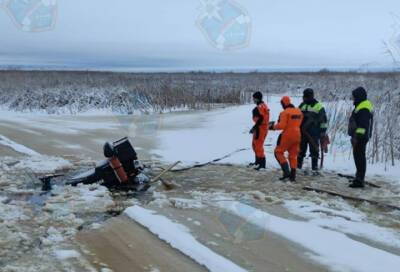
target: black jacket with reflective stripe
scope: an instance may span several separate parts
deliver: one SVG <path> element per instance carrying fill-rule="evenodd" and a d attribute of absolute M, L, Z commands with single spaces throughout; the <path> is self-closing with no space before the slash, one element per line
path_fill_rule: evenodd
<path fill-rule="evenodd" d="M 325 109 L 322 105 L 321 103 L 314 99 L 311 103 L 304 103 L 306 102 L 301 103 L 299 107 L 302 111 L 304 116 L 304 119 L 302 125 L 302 129 L 304 129 L 308 131 L 312 130 L 318 133 L 325 133 L 327 129 L 328 125 L 328 122 L 326 113 Z"/>
<path fill-rule="evenodd" d="M 350 118 L 349 122 L 348 131 L 348 135 L 352 137 L 356 137 L 368 141 L 372 137 L 373 123 L 373 104 L 368 100 L 364 100 L 357 104 L 354 109 Z"/>

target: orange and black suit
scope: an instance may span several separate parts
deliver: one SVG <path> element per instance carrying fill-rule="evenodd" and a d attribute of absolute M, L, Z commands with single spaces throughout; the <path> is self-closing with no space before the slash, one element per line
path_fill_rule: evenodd
<path fill-rule="evenodd" d="M 252 115 L 253 121 L 255 124 L 251 131 L 253 135 L 252 142 L 252 147 L 256 157 L 256 162 L 254 163 L 261 166 L 261 168 L 265 168 L 265 162 L 264 143 L 268 133 L 268 126 L 270 117 L 269 114 L 269 109 L 267 105 L 261 100 L 253 110 Z"/>
<path fill-rule="evenodd" d="M 282 179 L 289 178 L 294 181 L 296 176 L 296 172 L 298 155 L 300 147 L 301 139 L 301 126 L 303 118 L 303 115 L 300 109 L 296 108 L 292 105 L 289 97 L 286 96 L 282 98 L 281 103 L 284 110 L 280 115 L 278 123 L 272 125 L 273 130 L 280 130 L 284 131 L 279 135 L 277 146 L 275 150 L 275 156 L 282 168 L 284 175 Z M 292 171 L 289 173 L 289 166 L 284 154 L 285 152 L 289 152 L 289 159 L 290 167 Z"/>

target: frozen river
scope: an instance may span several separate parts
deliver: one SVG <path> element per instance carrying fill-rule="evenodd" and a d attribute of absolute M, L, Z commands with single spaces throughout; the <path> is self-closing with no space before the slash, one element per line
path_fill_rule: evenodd
<path fill-rule="evenodd" d="M 55 270 L 90 271 L 91 267 L 105 271 L 125 271 L 133 268 L 137 271 L 229 271 L 376 271 L 377 267 L 384 271 L 392 271 L 400 265 L 400 216 L 398 212 L 309 192 L 302 190 L 302 186 L 315 186 L 357 196 L 395 204 L 399 202 L 399 188 L 389 176 L 393 173 L 377 169 L 388 176 L 369 175 L 370 181 L 380 184 L 382 189 L 367 188 L 362 191 L 348 192 L 347 180 L 339 179 L 334 171 L 352 171 L 353 166 L 347 153 L 336 158 L 329 156 L 323 177 L 300 176 L 298 184 L 286 184 L 277 180 L 280 174 L 272 152 L 278 133 L 272 131 L 267 140 L 267 171 L 258 173 L 243 166 L 253 159 L 248 131 L 251 125 L 251 104 L 211 111 L 127 116 L 104 114 L 72 116 L 35 115 L 5 112 L 0 115 L 0 206 L 1 256 L 7 271 L 23 270 L 32 266 L 36 272 L 49 270 L 47 263 L 54 263 Z M 80 162 L 91 162 L 103 159 L 102 149 L 104 142 L 118 139 L 128 135 L 142 160 L 158 161 L 163 164 L 179 160 L 188 165 L 197 162 L 206 162 L 241 148 L 248 148 L 222 161 L 226 165 L 217 165 L 180 173 L 170 173 L 165 177 L 182 185 L 171 192 L 159 187 L 152 188 L 143 200 L 123 199 L 96 185 L 75 188 L 56 186 L 51 194 L 42 199 L 43 208 L 38 212 L 35 208 L 37 188 L 28 186 L 23 172 L 31 167 L 39 173 L 48 173 L 60 168 L 79 167 Z M 280 110 L 277 98 L 271 98 L 272 118 L 275 121 Z M 108 220 L 110 211 L 130 206 L 123 215 Z"/>

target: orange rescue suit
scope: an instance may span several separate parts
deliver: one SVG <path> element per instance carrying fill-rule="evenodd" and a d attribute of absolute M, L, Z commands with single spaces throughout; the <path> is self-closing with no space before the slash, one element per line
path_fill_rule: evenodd
<path fill-rule="evenodd" d="M 268 133 L 268 126 L 270 117 L 269 114 L 269 109 L 267 105 L 263 102 L 261 102 L 254 108 L 253 113 L 254 130 L 252 141 L 252 147 L 255 154 L 257 158 L 261 159 L 265 158 L 264 147 L 264 143 Z"/>
<path fill-rule="evenodd" d="M 284 155 L 285 151 L 289 153 L 289 160 L 291 169 L 297 169 L 297 162 L 298 154 L 300 149 L 301 137 L 301 131 L 300 127 L 303 119 L 303 115 L 300 109 L 296 108 L 292 105 L 288 105 L 286 109 L 282 112 L 281 112 L 278 123 L 273 126 L 274 130 L 283 130 L 280 136 L 279 135 L 277 146 L 275 150 L 275 156 L 278 161 L 282 165 L 288 162 Z"/>

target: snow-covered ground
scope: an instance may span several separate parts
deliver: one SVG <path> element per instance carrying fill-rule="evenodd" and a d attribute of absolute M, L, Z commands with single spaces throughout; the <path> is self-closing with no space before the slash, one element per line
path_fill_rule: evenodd
<path fill-rule="evenodd" d="M 318 194 L 302 193 L 301 187 L 285 186 L 273 181 L 278 165 L 273 155 L 273 151 L 279 132 L 270 132 L 266 142 L 267 164 L 270 171 L 255 173 L 242 167 L 255 158 L 251 149 L 251 136 L 248 132 L 252 125 L 251 116 L 252 104 L 207 112 L 164 115 L 161 126 L 155 126 L 146 137 L 150 135 L 155 143 L 149 151 L 156 158 L 160 158 L 167 163 L 180 160 L 185 165 L 209 161 L 243 148 L 247 148 L 221 161 L 238 165 L 239 170 L 249 183 L 247 187 L 235 184 L 234 173 L 220 179 L 219 192 L 211 182 L 203 191 L 196 191 L 197 179 L 193 178 L 192 186 L 170 193 L 154 192 L 152 201 L 148 204 L 135 201 L 136 205 L 126 210 L 126 214 L 154 234 L 211 271 L 243 271 L 243 266 L 225 255 L 223 250 L 217 253 L 211 249 L 215 242 L 203 243 L 196 235 L 196 229 L 208 228 L 200 221 L 189 216 L 186 220 L 190 227 L 178 223 L 167 213 L 163 213 L 163 209 L 169 208 L 201 214 L 213 208 L 230 213 L 251 225 L 262 228 L 306 249 L 309 258 L 334 271 L 395 271 L 400 265 L 400 234 L 396 219 L 393 224 L 377 224 L 379 219 L 385 220 L 392 216 L 397 218 L 393 212 L 383 211 L 381 217 L 364 212 L 368 207 L 356 207 L 338 198 L 319 198 Z M 90 270 L 90 265 L 85 261 L 84 252 L 73 243 L 77 228 L 86 223 L 81 214 L 105 213 L 117 205 L 110 193 L 103 187 L 97 185 L 73 187 L 55 185 L 51 194 L 45 198 L 40 216 L 36 214 L 31 202 L 15 199 L 15 195 L 34 195 L 38 192 L 31 185 L 30 173 L 37 175 L 68 169 L 76 166 L 64 156 L 50 156 L 31 148 L 29 143 L 18 142 L 0 129 L 0 147 L 10 148 L 21 156 L 15 157 L 0 157 L 0 228 L 2 235 L 0 239 L 1 255 L 6 257 L 8 272 L 15 268 L 24 269 L 37 262 L 44 264 L 33 268 L 43 271 L 47 269 L 46 263 L 55 261 L 59 270 L 70 269 L 72 264 Z M 28 117 L 8 112 L 9 120 L 17 122 L 22 127 L 37 133 L 38 129 L 75 136 L 87 131 L 110 130 L 121 127 L 121 119 L 108 117 L 104 123 L 98 117 L 94 123 L 68 117 L 68 122 L 62 125 L 63 116 L 51 118 L 44 116 Z M 391 199 L 398 199 L 397 194 L 400 184 L 397 179 L 400 173 L 397 168 L 386 168 L 382 165 L 370 165 L 368 171 L 369 178 L 386 182 L 392 181 L 395 190 L 364 190 L 370 196 L 382 195 L 382 201 L 389 191 Z M 325 160 L 325 172 L 334 171 L 353 174 L 354 168 L 348 142 L 348 152 L 344 146 L 332 146 Z M 32 259 L 19 262 L 13 259 L 11 252 L 19 250 L 22 243 L 31 254 L 37 238 L 41 244 L 40 250 L 44 253 Z M 271 110 L 271 120 L 277 120 L 281 108 L 278 97 L 268 97 L 267 102 Z M 279 206 L 291 216 L 271 214 L 268 210 Z M 257 207 L 251 203 L 243 203 L 243 199 L 258 199 L 264 204 Z M 253 181 L 258 179 L 272 184 L 260 191 L 260 185 Z M 213 179 L 213 169 L 201 176 L 202 181 Z M 81 149 L 79 144 L 71 142 L 63 148 Z M 138 148 L 148 147 L 140 141 L 134 141 Z M 24 228 L 32 223 L 31 232 Z M 92 228 L 102 227 L 95 223 Z M 158 214 L 150 208 L 157 208 Z M 299 104 L 299 98 L 293 102 Z"/>
<path fill-rule="evenodd" d="M 252 125 L 251 112 L 255 105 L 244 105 L 208 111 L 164 114 L 151 116 L 133 117 L 107 114 L 107 112 L 93 112 L 89 114 L 74 116 L 51 116 L 40 113 L 32 114 L 10 112 L 6 111 L 0 112 L 0 120 L 6 121 L 0 124 L 4 129 L 13 128 L 18 124 L 18 133 L 26 133 L 35 142 L 43 141 L 39 146 L 48 145 L 47 153 L 54 149 L 58 154 L 66 149 L 73 152 L 80 150 L 91 155 L 100 155 L 101 144 L 108 140 L 113 140 L 125 136 L 130 136 L 138 149 L 144 153 L 151 152 L 153 158 L 160 158 L 166 162 L 182 161 L 186 165 L 198 162 L 206 162 L 243 148 L 248 150 L 236 153 L 221 162 L 225 163 L 246 164 L 254 160 L 254 155 L 251 149 L 251 136 L 248 132 Z M 354 174 L 354 166 L 349 138 L 345 135 L 337 135 L 334 144 L 329 147 L 330 151 L 325 157 L 324 170 L 332 170 L 348 174 Z M 367 175 L 382 175 L 396 182 L 400 172 L 397 166 L 397 160 L 395 168 L 388 164 L 379 164 L 369 165 Z M 266 141 L 267 164 L 269 168 L 278 168 L 273 153 L 279 132 L 270 131 Z M 20 144 L 30 146 L 33 144 L 21 142 L 27 139 L 20 134 L 15 136 L 19 139 L 18 144 L 11 144 L 10 133 L 2 134 L 0 129 L 0 144 L 9 146 L 24 153 L 29 153 L 33 149 L 21 150 Z M 280 96 L 270 96 L 265 99 L 271 111 L 271 120 L 276 121 L 282 109 L 280 103 Z M 300 104 L 301 99 L 297 97 L 293 99 L 295 105 Z M 49 137 L 54 137 L 45 142 L 43 140 Z M 80 135 L 85 135 L 83 140 Z"/>
<path fill-rule="evenodd" d="M 165 129 L 158 131 L 157 138 L 160 143 L 159 148 L 153 152 L 162 156 L 163 160 L 170 162 L 180 160 L 186 164 L 190 164 L 198 162 L 206 162 L 243 148 L 247 148 L 247 150 L 235 154 L 228 158 L 221 161 L 223 163 L 246 164 L 254 160 L 254 154 L 251 148 L 251 136 L 248 132 L 253 125 L 251 119 L 251 112 L 255 105 L 245 105 L 241 106 L 228 108 L 205 113 L 200 116 L 190 116 L 183 115 L 175 117 L 173 121 L 177 123 L 187 123 L 191 124 L 191 128 L 169 129 Z M 325 157 L 324 169 L 349 174 L 354 174 L 355 170 L 350 143 L 350 139 L 344 134 L 339 145 L 330 146 L 330 151 Z M 399 182 L 400 168 L 382 164 L 376 164 L 374 165 L 369 165 L 367 175 L 381 175 Z M 270 131 L 266 140 L 266 155 L 268 168 L 278 168 L 273 152 L 280 132 L 276 131 Z M 279 114 L 282 110 L 280 103 L 280 97 L 272 96 L 265 99 L 270 109 L 271 121 L 277 121 Z M 294 105 L 299 105 L 301 101 L 299 98 L 293 98 Z"/>

